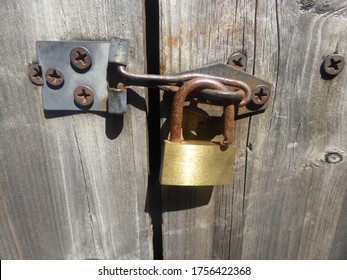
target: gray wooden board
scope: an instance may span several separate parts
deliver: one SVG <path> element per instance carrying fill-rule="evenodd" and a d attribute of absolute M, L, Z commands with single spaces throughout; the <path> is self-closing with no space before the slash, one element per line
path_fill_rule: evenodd
<path fill-rule="evenodd" d="M 320 67 L 325 55 L 339 52 L 347 59 L 346 1 L 195 1 L 160 0 L 161 73 L 170 73 L 184 71 L 212 63 L 225 62 L 231 53 L 241 51 L 248 56 L 247 72 L 272 83 L 274 91 L 269 107 L 265 113 L 236 121 L 235 140 L 238 147 L 233 184 L 206 189 L 165 187 L 163 191 L 163 251 L 165 259 L 312 259 L 347 258 L 346 198 L 347 178 L 346 150 L 347 140 L 347 108 L 346 103 L 347 69 L 332 80 L 321 79 Z M 330 163 L 340 156 L 343 160 L 337 163 Z"/>
<path fill-rule="evenodd" d="M 149 216 L 145 211 L 148 174 L 148 162 L 145 91 L 136 87 L 129 93 L 128 112 L 122 117 L 91 113 L 81 114 L 49 113 L 45 116 L 43 111 L 40 89 L 32 85 L 27 77 L 28 65 L 36 60 L 35 42 L 39 40 L 109 40 L 113 35 L 129 39 L 130 47 L 129 70 L 142 73 L 145 69 L 144 51 L 144 1 L 94 1 L 90 0 L 68 1 L 45 1 L 3 0 L 0 8 L 2 23 L 0 30 L 0 85 L 0 125 L 1 129 L 0 152 L 0 259 L 152 259 L 152 232 Z"/>

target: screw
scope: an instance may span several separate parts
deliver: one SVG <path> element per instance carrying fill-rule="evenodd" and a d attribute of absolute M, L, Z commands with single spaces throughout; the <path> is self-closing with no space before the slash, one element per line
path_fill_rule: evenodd
<path fill-rule="evenodd" d="M 228 60 L 227 64 L 231 66 L 235 67 L 243 71 L 245 71 L 246 70 L 247 60 L 246 56 L 244 54 L 240 53 L 235 53 L 229 56 Z"/>
<path fill-rule="evenodd" d="M 269 100 L 271 93 L 269 87 L 263 85 L 259 85 L 255 87 L 252 92 L 252 100 L 255 104 L 259 105 L 263 105 L 264 104 Z"/>
<path fill-rule="evenodd" d="M 92 91 L 89 87 L 84 86 L 80 86 L 76 88 L 74 92 L 74 99 L 77 104 L 81 106 L 86 107 L 90 105 L 94 102 L 94 95 Z"/>
<path fill-rule="evenodd" d="M 73 49 L 72 50 L 70 53 L 70 60 L 72 64 L 77 70 L 84 71 L 88 71 L 92 63 L 92 58 L 89 51 L 86 48 L 82 47 L 78 47 Z"/>
<path fill-rule="evenodd" d="M 62 86 L 64 82 L 64 76 L 62 72 L 57 68 L 51 68 L 46 71 L 46 81 L 48 85 L 54 88 L 56 88 Z"/>
<path fill-rule="evenodd" d="M 38 86 L 42 86 L 43 84 L 43 79 L 41 66 L 38 64 L 34 64 L 29 67 L 29 77 L 32 83 Z"/>
<path fill-rule="evenodd" d="M 337 75 L 338 74 L 343 70 L 345 63 L 345 62 L 344 58 L 340 55 L 336 54 L 331 54 L 333 55 L 328 55 L 325 59 L 323 63 L 323 68 L 326 73 L 327 74 L 333 76 Z"/>

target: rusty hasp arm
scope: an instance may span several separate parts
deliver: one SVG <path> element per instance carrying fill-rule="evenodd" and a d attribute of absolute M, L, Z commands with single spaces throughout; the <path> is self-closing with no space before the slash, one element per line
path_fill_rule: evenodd
<path fill-rule="evenodd" d="M 232 101 L 241 101 L 239 106 L 244 106 L 251 101 L 251 90 L 248 84 L 244 82 L 237 80 L 215 76 L 206 74 L 194 73 L 182 73 L 171 75 L 140 74 L 135 74 L 127 72 L 124 65 L 118 65 L 116 69 L 123 83 L 128 85 L 132 85 L 150 87 L 155 87 L 163 85 L 171 85 L 182 86 L 182 84 L 196 78 L 202 78 L 211 79 L 221 83 L 228 86 L 233 86 L 233 87 L 242 89 L 244 93 L 232 91 L 224 91 L 205 89 L 202 90 L 204 98 L 209 100 L 229 103 Z M 242 97 L 242 96 L 245 96 L 244 101 Z"/>
<path fill-rule="evenodd" d="M 118 72 L 111 75 L 116 74 L 117 80 L 122 83 L 129 86 L 159 87 L 160 86 L 180 86 L 184 83 L 195 78 L 207 78 L 215 80 L 225 85 L 231 86 L 242 89 L 244 92 L 245 100 L 242 100 L 241 93 L 233 91 L 220 91 L 216 90 L 212 91 L 205 91 L 203 97 L 212 101 L 218 101 L 222 103 L 229 103 L 232 101 L 241 101 L 239 106 L 243 106 L 250 102 L 251 98 L 251 90 L 247 83 L 229 78 L 199 73 L 180 73 L 172 75 L 139 74 L 135 74 L 128 72 L 125 68 L 128 61 L 128 42 L 116 37 L 111 39 L 109 55 L 108 60 L 112 70 Z"/>

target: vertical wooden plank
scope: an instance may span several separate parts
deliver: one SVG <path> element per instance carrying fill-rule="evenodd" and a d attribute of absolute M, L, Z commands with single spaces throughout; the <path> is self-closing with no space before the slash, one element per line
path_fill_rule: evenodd
<path fill-rule="evenodd" d="M 35 41 L 40 40 L 107 40 L 114 35 L 128 39 L 130 45 L 129 70 L 137 72 L 145 72 L 144 23 L 144 1 L 94 1 L 90 0 L 68 1 L 39 1 L 29 2 L 21 0 L 10 1 L 4 0 L 1 5 L 2 23 L 0 30 L 1 35 L 0 98 L 0 125 L 1 129 L 0 154 L 0 259 L 152 259 L 152 234 L 149 216 L 145 211 L 148 170 L 145 91 L 136 87 L 129 94 L 128 111 L 124 117 L 88 113 L 68 115 L 60 114 L 44 114 L 41 103 L 41 91 L 30 83 L 27 74 L 28 65 L 36 59 Z"/>
<path fill-rule="evenodd" d="M 347 166 L 345 158 L 347 138 L 345 90 L 347 81 L 346 69 L 334 79 L 326 80 L 321 78 L 320 69 L 324 56 L 337 52 L 346 57 L 347 52 L 346 35 L 346 16 L 347 6 L 345 1 L 303 1 L 294 4 L 279 0 L 271 14 L 275 14 L 277 19 L 273 21 L 264 15 L 271 13 L 265 3 L 258 3 L 257 18 L 263 24 L 257 24 L 257 46 L 255 56 L 255 74 L 271 80 L 276 73 L 275 94 L 268 112 L 258 117 L 252 117 L 249 139 L 249 144 L 254 148 L 249 153 L 247 169 L 245 229 L 243 247 L 243 258 L 312 259 L 327 259 L 337 255 L 338 248 L 333 246 L 334 243 L 346 244 L 347 238 L 340 233 L 347 230 L 339 225 L 344 223 L 343 206 L 346 198 Z M 278 33 L 278 61 L 270 54 L 274 47 L 268 41 L 274 33 Z M 271 70 L 266 68 L 272 65 L 276 66 Z"/>
<path fill-rule="evenodd" d="M 344 215 L 346 194 L 346 104 L 343 100 L 346 84 L 346 70 L 332 80 L 321 79 L 320 66 L 325 55 L 337 51 L 346 57 L 346 15 L 346 4 L 342 1 L 302 1 L 294 3 L 287 1 L 213 1 L 182 1 L 178 4 L 170 0 L 160 0 L 161 24 L 161 69 L 163 73 L 180 71 L 215 62 L 223 62 L 231 52 L 240 51 L 247 53 L 248 59 L 247 71 L 274 84 L 274 91 L 270 106 L 264 114 L 237 121 L 235 133 L 238 147 L 233 186 L 214 187 L 210 200 L 206 196 L 207 190 L 164 189 L 163 202 L 164 207 L 163 222 L 164 257 L 168 259 L 221 259 L 232 258 L 255 259 L 322 259 L 343 257 L 346 253 L 338 251 L 346 244 Z M 339 163 L 332 163 L 337 156 Z"/>
<path fill-rule="evenodd" d="M 163 252 L 166 259 L 212 259 L 241 258 L 242 252 L 244 184 L 246 157 L 246 149 L 248 130 L 248 119 L 237 120 L 235 131 L 237 148 L 237 157 L 234 173 L 234 183 L 229 186 L 221 186 L 202 188 L 186 188 L 164 187 L 163 192 L 163 205 L 165 213 L 163 215 Z M 254 22 L 256 1 L 181 1 L 161 0 L 160 4 L 161 26 L 161 70 L 162 74 L 182 71 L 218 62 L 226 63 L 229 55 L 234 52 L 240 51 L 247 54 L 248 58 L 247 72 L 252 73 L 253 65 L 254 41 Z"/>

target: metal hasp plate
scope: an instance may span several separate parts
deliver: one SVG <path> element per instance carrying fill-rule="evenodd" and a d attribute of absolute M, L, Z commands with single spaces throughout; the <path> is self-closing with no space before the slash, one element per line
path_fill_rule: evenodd
<path fill-rule="evenodd" d="M 125 71 L 128 57 L 128 41 L 114 36 L 109 42 L 105 41 L 37 41 L 37 54 L 41 70 L 32 68 L 29 76 L 34 84 L 43 84 L 43 106 L 45 110 L 56 110 L 77 111 L 81 110 L 98 111 L 107 111 L 113 114 L 124 114 L 127 106 L 125 85 L 150 86 L 157 86 L 164 85 L 177 87 L 190 80 L 199 77 L 212 78 L 224 83 L 234 85 L 227 88 L 232 92 L 238 89 L 237 87 L 245 88 L 249 94 L 248 105 L 239 108 L 238 116 L 262 111 L 266 108 L 271 92 L 271 85 L 264 81 L 226 64 L 214 64 L 174 75 L 153 75 L 149 74 L 141 75 L 132 74 Z M 201 94 L 210 104 L 230 98 L 237 98 L 237 93 L 230 94 L 229 91 L 219 92 L 203 89 Z M 38 81 L 39 72 L 43 73 Z M 117 88 L 110 88 L 111 85 Z"/>
<path fill-rule="evenodd" d="M 272 88 L 271 84 L 234 67 L 220 63 L 215 64 L 190 70 L 182 73 L 196 73 L 207 74 L 226 78 L 230 78 L 242 81 L 247 83 L 250 87 L 252 89 L 252 101 L 245 106 L 239 107 L 237 113 L 237 117 L 240 117 L 264 111 L 268 107 L 268 103 Z M 257 97 L 258 93 L 262 99 L 262 102 L 258 102 L 254 97 Z M 232 89 L 230 90 L 235 90 L 236 88 L 229 87 Z M 200 107 L 204 109 L 203 103 Z M 217 110 L 221 111 L 224 109 L 220 108 Z M 207 107 L 210 105 L 206 105 Z"/>
<path fill-rule="evenodd" d="M 43 77 L 43 106 L 45 110 L 63 110 L 78 111 L 87 109 L 91 111 L 108 111 L 107 103 L 110 94 L 117 104 L 110 104 L 110 113 L 124 114 L 126 107 L 126 90 L 118 90 L 108 88 L 107 73 L 108 64 L 114 60 L 123 61 L 126 65 L 128 53 L 128 41 L 117 37 L 113 37 L 110 42 L 102 41 L 38 41 L 36 44 L 39 63 L 42 69 Z"/>

